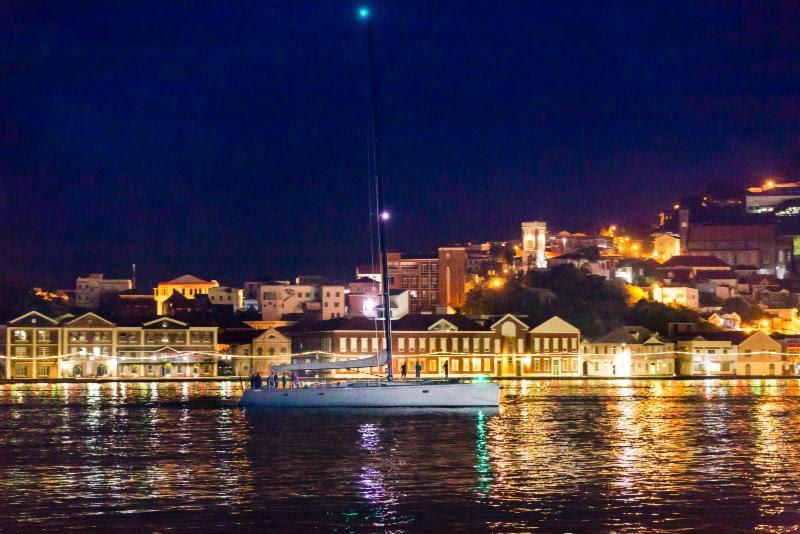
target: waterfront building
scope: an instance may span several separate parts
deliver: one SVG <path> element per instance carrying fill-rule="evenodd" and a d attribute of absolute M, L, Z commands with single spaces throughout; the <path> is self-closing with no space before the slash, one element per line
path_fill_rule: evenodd
<path fill-rule="evenodd" d="M 756 375 L 761 376 L 787 375 L 792 373 L 793 365 L 783 357 L 781 344 L 764 333 L 757 331 L 750 334 L 743 332 L 712 332 L 695 334 L 677 341 L 677 348 L 680 374 L 688 376 L 698 375 L 707 376 L 737 375 L 742 376 Z"/>
<path fill-rule="evenodd" d="M 93 273 L 86 277 L 79 277 L 76 279 L 75 300 L 75 306 L 93 310 L 100 307 L 112 296 L 133 289 L 133 283 L 131 279 L 106 279 L 102 273 Z"/>
<path fill-rule="evenodd" d="M 422 376 L 441 376 L 443 363 L 448 362 L 450 376 L 474 376 L 480 374 L 495 376 L 574 376 L 579 374 L 579 355 L 580 332 L 573 326 L 555 317 L 533 328 L 520 318 L 509 314 L 499 318 L 488 326 L 458 314 L 410 314 L 392 322 L 393 336 L 394 371 L 397 377 L 404 362 L 407 366 L 409 376 L 413 376 L 417 361 L 422 367 Z M 360 358 L 377 352 L 384 347 L 384 340 L 375 327 L 375 321 L 362 317 L 355 317 L 314 323 L 299 323 L 281 330 L 292 339 L 293 353 L 304 353 L 296 358 L 307 360 L 336 360 Z M 344 370 L 333 376 L 361 375 Z M 380 377 L 384 370 L 373 368 L 369 372 Z"/>
<path fill-rule="evenodd" d="M 157 315 L 164 315 L 163 304 L 175 293 L 179 293 L 188 299 L 193 299 L 199 295 L 208 295 L 210 288 L 220 287 L 216 280 L 208 281 L 203 280 L 192 275 L 187 274 L 166 282 L 159 282 L 158 287 L 154 288 L 154 298 L 156 302 L 156 311 Z"/>
<path fill-rule="evenodd" d="M 226 329 L 220 332 L 217 348 L 219 352 L 231 355 L 234 374 L 238 376 L 249 376 L 257 372 L 265 376 L 268 374 L 272 365 L 291 363 L 291 339 L 275 328 L 260 330 L 249 328 L 237 328 L 233 329 Z"/>
<path fill-rule="evenodd" d="M 90 312 L 73 319 L 68 320 L 63 323 L 62 334 L 64 349 L 60 362 L 58 377 L 104 377 L 117 375 L 116 340 L 114 323 L 94 313 Z"/>
<path fill-rule="evenodd" d="M 31 311 L 8 322 L 6 337 L 6 378 L 55 378 L 59 376 L 58 356 L 62 351 L 59 320 L 51 318 L 36 311 Z"/>
<path fill-rule="evenodd" d="M 182 377 L 217 376 L 217 358 L 216 354 L 217 328 L 209 326 L 193 326 L 184 321 L 168 317 L 118 324 L 92 312 L 76 317 L 67 315 L 53 319 L 34 310 L 10 321 L 3 329 L 5 369 L 5 377 L 11 379 L 137 377 Z"/>
<path fill-rule="evenodd" d="M 582 374 L 589 376 L 611 377 L 616 376 L 672 376 L 676 374 L 675 355 L 675 345 L 670 341 L 663 339 L 657 334 L 639 326 L 622 326 L 591 342 L 585 342 L 582 347 L 583 357 L 583 365 Z"/>
<path fill-rule="evenodd" d="M 151 377 L 216 377 L 218 370 L 216 351 L 217 339 L 217 327 L 207 326 L 192 326 L 188 322 L 171 317 L 159 317 L 144 322 L 120 325 L 115 329 L 116 343 L 118 353 L 117 376 L 130 378 Z"/>

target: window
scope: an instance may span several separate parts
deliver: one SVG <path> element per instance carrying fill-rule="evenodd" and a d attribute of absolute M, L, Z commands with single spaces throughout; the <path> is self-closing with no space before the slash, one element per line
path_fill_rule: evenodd
<path fill-rule="evenodd" d="M 377 353 L 379 349 L 378 348 L 378 338 L 376 337 L 372 337 L 374 338 L 371 338 L 372 343 L 371 341 L 372 352 L 373 352 Z"/>
<path fill-rule="evenodd" d="M 420 337 L 419 340 L 419 348 L 421 352 L 424 352 L 426 349 L 426 338 Z"/>
<path fill-rule="evenodd" d="M 431 358 L 428 362 L 428 368 L 429 372 L 433 372 L 433 373 L 437 372 L 437 360 Z"/>
<path fill-rule="evenodd" d="M 544 350 L 545 352 L 549 352 L 550 350 L 550 338 L 545 338 L 544 341 Z"/>
<path fill-rule="evenodd" d="M 483 348 L 484 352 L 489 352 L 490 350 L 490 345 L 491 343 L 490 338 L 486 337 L 485 337 L 483 341 Z"/>
<path fill-rule="evenodd" d="M 536 372 L 540 372 L 541 370 L 541 359 L 539 358 L 535 358 L 534 361 L 534 371 Z"/>
<path fill-rule="evenodd" d="M 550 359 L 548 358 L 546 358 L 543 360 L 544 364 L 544 370 L 545 372 L 549 372 L 550 370 Z"/>
<path fill-rule="evenodd" d="M 403 352 L 405 351 L 406 346 L 404 337 L 400 337 L 399 339 L 398 337 L 398 351 Z"/>
<path fill-rule="evenodd" d="M 351 338 L 350 339 L 350 348 L 351 352 L 357 352 L 358 348 L 357 345 L 358 341 L 357 338 L 353 337 Z"/>
<path fill-rule="evenodd" d="M 450 371 L 455 372 L 459 372 L 460 362 L 460 360 L 456 359 L 454 359 L 450 361 Z"/>
<path fill-rule="evenodd" d="M 462 338 L 462 351 L 465 352 L 465 353 L 470 351 L 469 338 Z"/>
<path fill-rule="evenodd" d="M 362 337 L 361 340 L 361 352 L 367 352 L 368 350 L 368 338 L 364 337 Z"/>
<path fill-rule="evenodd" d="M 408 338 L 409 351 L 413 352 L 414 351 L 416 350 L 416 338 L 412 337 Z"/>
<path fill-rule="evenodd" d="M 13 336 L 15 342 L 27 342 L 28 340 L 28 332 L 24 330 L 15 330 Z"/>

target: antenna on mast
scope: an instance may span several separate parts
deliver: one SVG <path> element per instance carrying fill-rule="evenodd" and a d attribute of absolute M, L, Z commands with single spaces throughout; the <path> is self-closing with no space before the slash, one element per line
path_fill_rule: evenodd
<path fill-rule="evenodd" d="M 376 205 L 376 219 L 378 231 L 378 240 L 381 269 L 381 294 L 383 307 L 384 327 L 387 361 L 387 380 L 391 381 L 393 377 L 392 344 L 391 329 L 391 313 L 388 268 L 388 259 L 385 232 L 385 227 L 390 215 L 385 209 L 384 204 L 380 157 L 380 148 L 378 136 L 379 126 L 379 119 L 377 105 L 377 91 L 374 73 L 374 51 L 370 8 L 363 6 L 358 8 L 358 18 L 364 22 L 366 29 L 366 35 L 368 58 L 368 71 L 370 94 L 372 138 L 372 156 L 374 163 L 374 170 Z"/>

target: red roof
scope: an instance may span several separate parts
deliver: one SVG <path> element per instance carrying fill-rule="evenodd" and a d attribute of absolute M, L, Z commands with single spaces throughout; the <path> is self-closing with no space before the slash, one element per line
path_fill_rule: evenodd
<path fill-rule="evenodd" d="M 728 241 L 745 240 L 756 241 L 773 240 L 775 237 L 775 227 L 772 225 L 691 225 L 689 233 L 689 241 Z"/>
<path fill-rule="evenodd" d="M 661 265 L 661 269 L 689 268 L 698 267 L 705 267 L 726 268 L 730 269 L 730 265 L 715 256 L 673 256 Z"/>

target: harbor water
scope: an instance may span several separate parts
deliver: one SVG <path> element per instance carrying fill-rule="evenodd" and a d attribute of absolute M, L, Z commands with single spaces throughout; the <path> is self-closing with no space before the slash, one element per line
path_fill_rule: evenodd
<path fill-rule="evenodd" d="M 641 531 L 695 529 L 727 531 L 775 530 L 800 524 L 800 381 L 793 379 L 757 379 L 749 380 L 601 380 L 504 382 L 499 409 L 421 410 L 408 409 L 290 410 L 245 411 L 235 405 L 241 386 L 236 382 L 0 384 L 0 531 L 98 527 L 104 530 L 198 530 L 267 529 L 302 532 L 311 530 L 343 532 L 449 530 L 490 531 Z"/>

